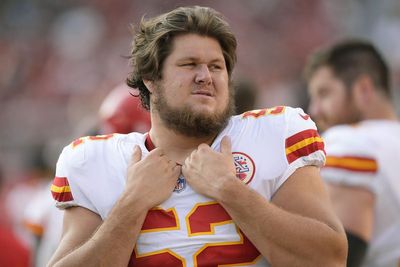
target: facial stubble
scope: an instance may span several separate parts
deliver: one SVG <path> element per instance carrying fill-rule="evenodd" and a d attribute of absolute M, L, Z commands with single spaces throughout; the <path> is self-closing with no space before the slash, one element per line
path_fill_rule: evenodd
<path fill-rule="evenodd" d="M 190 106 L 186 105 L 179 108 L 171 107 L 167 101 L 165 94 L 165 90 L 161 85 L 157 85 L 156 90 L 157 95 L 152 102 L 153 106 L 159 115 L 164 124 L 170 129 L 177 133 L 190 137 L 206 137 L 216 135 L 227 125 L 229 118 L 233 115 L 235 110 L 234 97 L 234 93 L 231 87 L 229 89 L 229 98 L 225 108 L 221 112 L 213 114 L 203 113 L 194 111 Z"/>

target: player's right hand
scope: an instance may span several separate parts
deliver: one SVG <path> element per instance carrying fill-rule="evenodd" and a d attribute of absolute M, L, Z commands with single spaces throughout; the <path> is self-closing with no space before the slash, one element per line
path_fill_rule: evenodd
<path fill-rule="evenodd" d="M 135 146 L 130 163 L 128 166 L 125 193 L 132 197 L 133 201 L 139 201 L 143 203 L 144 207 L 150 209 L 158 205 L 168 199 L 172 193 L 176 184 L 176 182 L 181 172 L 181 167 L 167 157 L 161 148 L 156 148 L 149 153 L 148 156 L 142 159 L 142 152 L 139 146 Z"/>

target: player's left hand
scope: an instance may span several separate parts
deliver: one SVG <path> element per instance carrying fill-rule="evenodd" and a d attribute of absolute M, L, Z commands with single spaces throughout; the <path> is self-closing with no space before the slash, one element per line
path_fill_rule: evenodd
<path fill-rule="evenodd" d="M 235 167 L 232 155 L 230 138 L 228 136 L 224 136 L 221 142 L 221 147 L 220 152 L 214 150 L 209 146 L 205 144 L 202 144 L 187 157 L 182 167 L 182 172 L 189 185 L 198 193 L 202 194 L 214 199 L 218 200 L 219 196 L 220 190 L 224 188 L 224 184 L 236 178 L 236 174 Z"/>

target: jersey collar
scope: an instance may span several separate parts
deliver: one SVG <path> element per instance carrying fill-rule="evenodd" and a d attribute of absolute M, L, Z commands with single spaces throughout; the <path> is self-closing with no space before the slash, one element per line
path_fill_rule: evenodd
<path fill-rule="evenodd" d="M 145 142 L 145 146 L 149 152 L 156 148 L 154 144 L 151 139 L 149 132 L 146 136 Z"/>

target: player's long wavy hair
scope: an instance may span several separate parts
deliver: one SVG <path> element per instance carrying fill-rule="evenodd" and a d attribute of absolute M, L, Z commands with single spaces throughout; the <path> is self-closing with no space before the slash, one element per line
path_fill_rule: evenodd
<path fill-rule="evenodd" d="M 139 89 L 139 94 L 143 107 L 150 110 L 150 93 L 142 80 L 147 80 L 156 81 L 162 78 L 161 76 L 163 64 L 166 58 L 171 52 L 173 38 L 178 35 L 188 33 L 193 33 L 214 38 L 218 41 L 221 46 L 226 64 L 227 71 L 230 79 L 236 60 L 236 53 L 237 41 L 229 25 L 223 18 L 221 14 L 211 8 L 205 7 L 194 6 L 192 7 L 180 7 L 169 12 L 147 20 L 142 18 L 140 26 L 133 39 L 130 60 L 132 71 L 127 79 L 127 83 L 130 87 Z"/>

